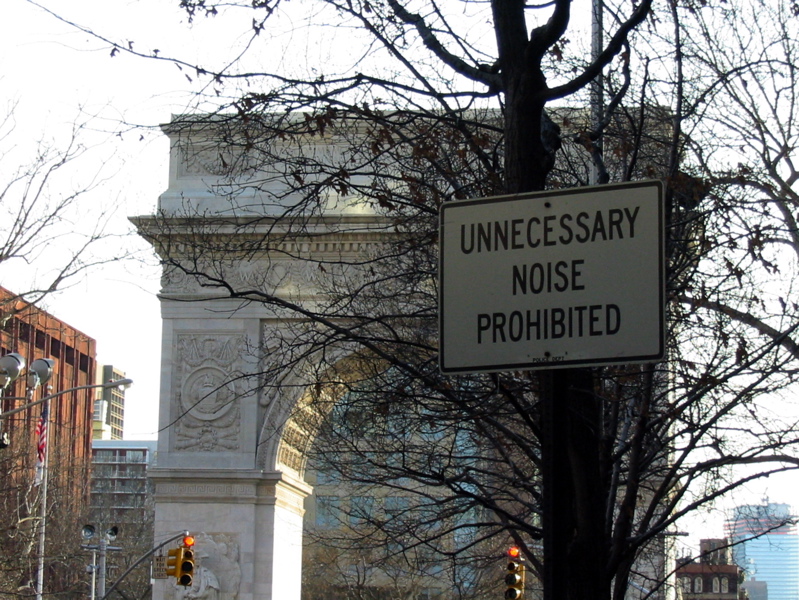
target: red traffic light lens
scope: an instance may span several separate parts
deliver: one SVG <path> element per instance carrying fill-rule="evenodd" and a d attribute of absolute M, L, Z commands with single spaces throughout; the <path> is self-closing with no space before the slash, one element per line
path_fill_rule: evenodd
<path fill-rule="evenodd" d="M 187 548 L 193 547 L 195 543 L 195 538 L 192 536 L 188 535 L 183 537 L 182 544 L 185 547 L 189 547 Z"/>
<path fill-rule="evenodd" d="M 519 558 L 521 555 L 521 551 L 519 547 L 515 546 L 511 546 L 508 550 L 507 553 L 509 557 L 514 558 Z"/>

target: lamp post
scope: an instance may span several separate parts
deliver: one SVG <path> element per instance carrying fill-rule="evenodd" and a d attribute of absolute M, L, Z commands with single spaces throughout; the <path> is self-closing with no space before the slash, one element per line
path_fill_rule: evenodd
<path fill-rule="evenodd" d="M 39 447 L 44 446 L 44 455 L 37 467 L 42 469 L 41 484 L 41 497 L 39 531 L 39 549 L 37 576 L 37 600 L 41 600 L 43 587 L 45 545 L 46 535 L 46 510 L 47 506 L 49 445 L 46 441 L 46 422 L 49 417 L 49 399 L 44 399 L 45 403 L 39 428 L 40 434 L 37 443 Z M 52 359 L 40 359 L 33 360 L 29 369 L 28 382 L 28 388 L 31 399 L 36 388 L 46 383 L 52 376 L 54 363 Z M 43 444 L 42 440 L 43 436 L 45 440 Z"/>
<path fill-rule="evenodd" d="M 103 383 L 79 386 L 67 389 L 59 392 L 53 393 L 38 400 L 29 402 L 12 410 L 0 413 L 0 419 L 4 419 L 9 416 L 19 413 L 37 405 L 41 404 L 61 395 L 77 391 L 88 389 L 107 389 L 121 387 L 127 387 L 133 384 L 133 379 L 126 378 Z M 28 399 L 28 397 L 14 397 L 11 399 Z"/>
<path fill-rule="evenodd" d="M 88 389 L 126 387 L 132 384 L 132 379 L 123 379 L 97 384 L 78 386 L 46 395 L 38 400 L 32 401 L 36 388 L 48 382 L 53 373 L 54 360 L 45 358 L 40 358 L 33 361 L 28 370 L 28 396 L 16 398 L 30 400 L 25 404 L 10 411 L 2 412 L 2 396 L 0 396 L 0 428 L 3 419 L 40 404 L 44 404 L 40 429 L 40 435 L 49 418 L 49 401 L 56 397 L 77 391 Z M 44 571 L 48 474 L 49 443 L 43 443 L 43 454 L 40 458 L 40 466 L 42 470 L 41 485 L 41 507 L 39 527 L 39 553 L 36 590 L 36 600 L 42 600 Z M 17 379 L 25 365 L 25 359 L 20 355 L 13 352 L 0 358 L 0 394 L 12 382 Z M 4 436 L 0 441 L 4 443 L 3 447 L 8 447 Z"/>
<path fill-rule="evenodd" d="M 104 598 L 106 594 L 106 557 L 107 551 L 118 550 L 122 550 L 122 547 L 109 546 L 109 543 L 115 540 L 118 533 L 118 527 L 114 526 L 106 530 L 103 535 L 99 536 L 98 544 L 85 544 L 80 547 L 93 551 L 92 577 L 92 591 L 91 598 L 94 600 L 95 596 L 95 590 L 99 598 Z M 84 539 L 89 540 L 95 536 L 96 530 L 94 526 L 90 525 L 85 525 L 82 530 L 82 535 Z M 99 564 L 95 565 L 94 557 L 99 554 Z"/>

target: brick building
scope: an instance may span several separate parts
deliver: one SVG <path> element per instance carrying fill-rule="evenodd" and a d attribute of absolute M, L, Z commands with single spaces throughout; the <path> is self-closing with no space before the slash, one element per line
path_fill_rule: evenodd
<path fill-rule="evenodd" d="M 0 562 L 0 598 L 30 594 L 37 577 L 42 512 L 46 513 L 46 532 L 44 556 L 44 593 L 81 589 L 86 575 L 77 568 L 69 552 L 79 534 L 79 526 L 88 508 L 94 390 L 85 389 L 56 396 L 50 400 L 46 431 L 48 452 L 47 485 L 47 505 L 43 511 L 44 485 L 36 486 L 37 440 L 36 427 L 42 416 L 42 404 L 2 418 L 3 431 L 8 434 L 8 446 L 0 450 L 0 483 L 4 491 L 0 497 L 0 528 L 14 535 L 5 536 Z M 2 390 L 2 408 L 5 413 L 48 394 L 95 383 L 96 341 L 44 311 L 25 302 L 8 290 L 0 287 L 0 356 L 15 352 L 22 356 L 28 365 L 38 358 L 52 358 L 54 365 L 51 379 L 28 396 L 26 388 L 28 370 L 23 370 L 19 378 Z"/>
<path fill-rule="evenodd" d="M 700 557 L 698 561 L 692 560 L 683 561 L 676 571 L 676 576 L 678 587 L 678 597 L 684 600 L 743 600 L 746 596 L 743 590 L 739 589 L 739 583 L 742 578 L 741 569 L 733 563 L 729 539 L 703 539 L 700 543 Z"/>
<path fill-rule="evenodd" d="M 45 389 L 37 390 L 33 399 L 38 399 L 43 394 L 96 383 L 96 344 L 95 340 L 44 311 L 19 299 L 12 292 L 0 287 L 0 356 L 14 351 L 23 356 L 29 366 L 36 358 L 50 358 L 55 362 L 53 375 Z M 73 464 L 81 462 L 88 464 L 91 458 L 92 426 L 94 390 L 81 390 L 59 396 L 50 401 L 49 430 L 49 448 L 55 468 L 59 458 L 68 458 Z M 3 428 L 11 436 L 12 444 L 28 446 L 35 452 L 34 432 L 42 410 L 39 405 L 3 420 Z M 4 412 L 25 404 L 28 399 L 18 399 L 26 396 L 26 378 L 22 376 L 3 391 L 2 408 Z"/>

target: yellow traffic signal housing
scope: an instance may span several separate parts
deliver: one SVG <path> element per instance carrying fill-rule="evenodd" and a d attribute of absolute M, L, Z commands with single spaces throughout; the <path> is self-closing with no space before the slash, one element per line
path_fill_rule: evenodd
<path fill-rule="evenodd" d="M 182 548 L 176 548 L 172 549 L 169 549 L 167 553 L 166 568 L 166 573 L 168 577 L 177 577 L 178 567 L 180 555 Z"/>
<path fill-rule="evenodd" d="M 194 551 L 190 548 L 181 548 L 179 567 L 177 574 L 177 583 L 182 586 L 189 587 L 192 585 L 195 567 L 194 558 Z"/>
<path fill-rule="evenodd" d="M 195 542 L 194 537 L 188 535 L 183 538 L 180 547 L 171 549 L 167 552 L 166 571 L 167 577 L 175 577 L 177 584 L 186 587 L 191 587 L 193 580 L 193 575 L 195 570 L 194 553 L 193 547 Z"/>
<path fill-rule="evenodd" d="M 177 584 L 188 588 L 192 585 L 195 568 L 194 555 L 193 547 L 196 539 L 190 535 L 185 535 L 182 540 L 178 555 L 177 567 L 175 575 Z"/>
<path fill-rule="evenodd" d="M 514 547 L 508 553 L 511 558 L 507 565 L 507 573 L 504 580 L 506 585 L 504 598 L 507 600 L 518 600 L 522 599 L 524 594 L 525 572 L 526 570 L 518 549 Z"/>

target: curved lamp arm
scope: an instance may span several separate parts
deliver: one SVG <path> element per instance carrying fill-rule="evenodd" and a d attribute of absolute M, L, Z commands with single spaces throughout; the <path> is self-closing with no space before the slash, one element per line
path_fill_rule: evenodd
<path fill-rule="evenodd" d="M 16 414 L 61 395 L 76 391 L 87 389 L 101 388 L 106 389 L 123 386 L 127 387 L 134 382 L 130 379 L 125 378 L 98 384 L 85 385 L 71 388 L 54 393 L 43 397 L 38 400 L 31 402 L 25 404 L 12 410 L 7 411 L 0 413 L 0 419 Z"/>

